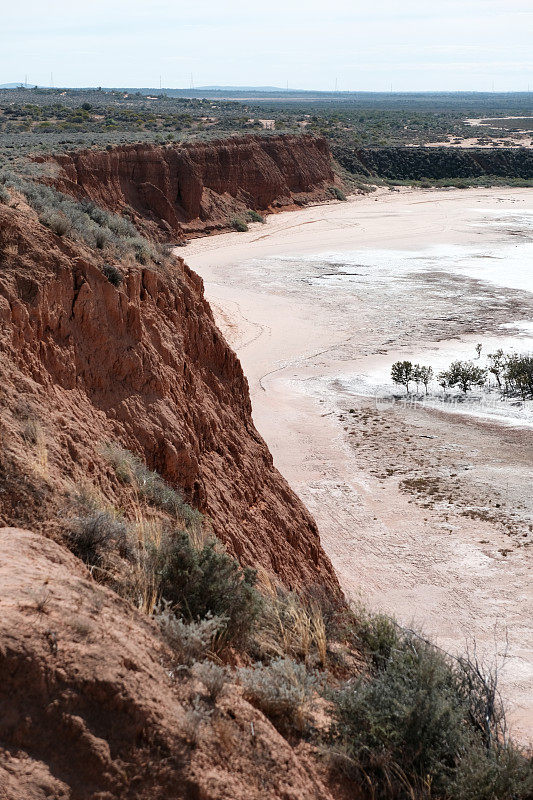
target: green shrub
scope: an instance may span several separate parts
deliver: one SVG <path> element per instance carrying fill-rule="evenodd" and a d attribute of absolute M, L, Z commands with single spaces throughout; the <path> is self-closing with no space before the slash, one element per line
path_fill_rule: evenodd
<path fill-rule="evenodd" d="M 245 698 L 259 709 L 277 725 L 283 728 L 295 727 L 301 730 L 305 725 L 309 703 L 321 684 L 316 673 L 309 673 L 304 665 L 296 662 L 289 658 L 279 658 L 266 665 L 257 662 L 253 667 L 239 669 L 239 680 L 243 687 Z"/>
<path fill-rule="evenodd" d="M 230 224 L 232 228 L 239 232 L 244 232 L 248 231 L 248 226 L 244 220 L 236 217 L 231 220 Z"/>
<path fill-rule="evenodd" d="M 201 545 L 195 546 L 186 532 L 178 531 L 164 541 L 156 554 L 156 572 L 159 577 L 161 596 L 170 603 L 176 614 L 190 621 L 203 620 L 209 615 L 226 618 L 225 626 L 220 634 L 221 644 L 244 647 L 261 610 L 261 596 L 255 587 L 256 572 L 248 568 L 242 569 L 236 560 L 220 549 L 220 542 L 211 538 Z"/>
<path fill-rule="evenodd" d="M 112 285 L 116 287 L 120 286 L 123 281 L 123 276 L 119 269 L 113 265 L 107 264 L 102 267 L 102 273 Z"/>
<path fill-rule="evenodd" d="M 527 756 L 512 746 L 494 748 L 490 750 L 480 746 L 474 746 L 468 750 L 459 763 L 455 776 L 448 791 L 448 796 L 453 800 L 529 800 L 533 795 L 533 763 L 531 755 Z"/>
<path fill-rule="evenodd" d="M 393 652 L 383 669 L 371 678 L 360 678 L 340 692 L 335 699 L 335 716 L 334 737 L 341 740 L 357 767 L 380 785 L 386 786 L 390 782 L 397 783 L 398 775 L 403 774 L 411 787 L 428 778 L 440 790 L 448 783 L 458 760 L 472 744 L 471 732 L 464 724 L 465 708 L 450 671 L 437 651 L 417 643 L 412 650 L 402 648 Z M 402 790 L 390 796 L 403 797 Z"/>
<path fill-rule="evenodd" d="M 370 614 L 360 609 L 357 615 L 352 631 L 359 649 L 366 656 L 374 670 L 379 670 L 387 664 L 394 650 L 398 645 L 399 634 L 397 624 L 389 617 L 382 614 Z"/>
<path fill-rule="evenodd" d="M 372 785 L 375 798 L 448 798 L 452 800 L 503 800 L 526 800 L 532 778 L 531 767 L 522 753 L 506 740 L 503 708 L 497 692 L 497 675 L 483 672 L 478 663 L 467 656 L 455 661 L 427 641 L 388 622 L 386 617 L 369 617 L 360 625 L 359 636 L 370 656 L 371 671 L 346 685 L 333 696 L 334 713 L 331 736 L 338 749 L 345 754 L 354 779 L 363 786 Z M 501 786 L 501 794 L 495 791 L 495 786 Z"/>
<path fill-rule="evenodd" d="M 254 210 L 249 210 L 246 215 L 249 222 L 256 222 L 265 223 L 264 217 L 260 214 Z"/>
<path fill-rule="evenodd" d="M 10 194 L 7 188 L 2 184 L 0 184 L 0 203 L 7 204 L 9 203 L 10 198 Z"/>
<path fill-rule="evenodd" d="M 347 200 L 346 196 L 342 190 L 338 187 L 336 186 L 332 186 L 328 188 L 328 192 L 336 199 L 340 201 L 345 201 Z"/>

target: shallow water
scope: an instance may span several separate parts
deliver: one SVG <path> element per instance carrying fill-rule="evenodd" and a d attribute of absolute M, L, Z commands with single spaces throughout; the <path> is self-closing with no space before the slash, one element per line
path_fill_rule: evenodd
<path fill-rule="evenodd" d="M 497 246 L 476 248 L 457 245 L 436 246 L 417 251 L 393 250 L 370 250 L 325 252 L 311 255 L 278 257 L 277 261 L 299 267 L 307 266 L 316 274 L 309 274 L 308 281 L 314 285 L 338 288 L 371 282 L 389 282 L 420 273 L 433 273 L 456 274 L 508 288 L 533 292 L 533 242 L 519 242 Z M 271 267 L 273 259 L 268 259 Z"/>

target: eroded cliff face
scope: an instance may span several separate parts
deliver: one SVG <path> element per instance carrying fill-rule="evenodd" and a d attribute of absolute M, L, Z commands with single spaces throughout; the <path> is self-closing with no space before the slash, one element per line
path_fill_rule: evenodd
<path fill-rule="evenodd" d="M 123 512 L 131 526 L 177 524 L 155 508 L 147 518 L 135 486 L 118 478 L 102 446 L 114 442 L 138 455 L 207 517 L 208 525 L 243 565 L 262 566 L 290 588 L 320 592 L 342 603 L 338 581 L 321 547 L 315 523 L 273 464 L 269 450 L 253 426 L 247 382 L 239 362 L 216 327 L 199 278 L 180 258 L 169 257 L 142 267 L 131 254 L 115 265 L 122 281 L 106 278 L 104 253 L 45 228 L 20 193 L 0 208 L 0 594 L 0 796 L 9 800 L 103 800 L 172 798 L 218 800 L 291 797 L 295 800 L 331 800 L 326 773 L 301 744 L 293 746 L 247 701 L 232 677 L 214 701 L 191 670 L 176 666 L 155 622 L 93 579 L 88 569 L 68 550 L 68 531 L 83 496 L 99 500 L 95 508 Z M 224 146 L 215 158 L 207 146 L 176 155 L 165 148 L 148 148 L 139 159 L 134 148 L 72 156 L 65 163 L 65 188 L 119 211 L 126 202 L 132 214 L 160 232 L 183 231 L 186 218 L 193 226 L 214 225 L 220 208 L 291 202 L 313 182 L 287 151 L 277 173 L 253 141 L 241 168 L 233 163 L 232 145 Z M 254 189 L 253 174 L 270 177 Z M 179 189 L 180 203 L 170 202 Z"/>
<path fill-rule="evenodd" d="M 228 227 L 231 217 L 248 209 L 270 211 L 325 198 L 329 187 L 335 183 L 328 147 L 324 139 L 311 136 L 280 135 L 276 136 L 248 136 L 205 142 L 166 145 L 140 144 L 115 147 L 104 151 L 88 150 L 36 159 L 51 161 L 60 168 L 51 180 L 57 188 L 78 198 L 85 197 L 114 212 L 128 211 L 137 225 L 153 235 L 179 238 L 185 234 L 203 233 Z"/>
<path fill-rule="evenodd" d="M 203 294 L 202 281 L 179 259 L 171 259 L 166 266 L 142 267 L 134 263 L 122 264 L 124 282 L 117 288 L 106 279 L 97 253 L 53 234 L 38 222 L 34 213 L 20 204 L 18 208 L 0 206 L 0 440 L 0 525 L 16 525 L 51 533 L 72 488 L 88 482 L 121 507 L 119 486 L 101 451 L 102 443 L 114 441 L 138 454 L 211 519 L 215 533 L 244 564 L 259 565 L 278 574 L 287 585 L 303 587 L 318 584 L 338 593 L 337 580 L 320 544 L 316 524 L 273 465 L 271 455 L 253 425 L 247 383 L 238 360 L 219 333 Z"/>

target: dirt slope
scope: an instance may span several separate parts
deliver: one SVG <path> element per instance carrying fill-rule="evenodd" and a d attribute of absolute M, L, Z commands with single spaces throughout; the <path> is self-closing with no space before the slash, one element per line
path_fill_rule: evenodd
<path fill-rule="evenodd" d="M 326 189 L 335 183 L 328 147 L 324 139 L 311 136 L 280 135 L 276 136 L 248 136 L 184 144 L 160 145 L 146 144 L 124 145 L 103 151 L 87 150 L 36 159 L 51 161 L 58 169 L 52 181 L 57 188 L 80 198 L 87 198 L 112 211 L 120 212 L 126 209 L 138 226 L 155 236 L 180 238 L 184 233 L 203 233 L 228 227 L 232 216 L 244 214 L 247 209 L 266 211 L 300 205 L 329 196 Z"/>
<path fill-rule="evenodd" d="M 0 529 L 0 715 L 0 800 L 171 800 L 264 800 L 331 800 L 331 796 L 315 775 L 312 765 L 300 757 L 259 711 L 243 700 L 237 687 L 227 684 L 215 704 L 206 697 L 205 688 L 186 671 L 173 672 L 154 624 L 112 593 L 94 583 L 81 563 L 63 548 L 38 534 L 7 528 Z M 193 725 L 190 711 L 195 702 L 200 724 Z"/>

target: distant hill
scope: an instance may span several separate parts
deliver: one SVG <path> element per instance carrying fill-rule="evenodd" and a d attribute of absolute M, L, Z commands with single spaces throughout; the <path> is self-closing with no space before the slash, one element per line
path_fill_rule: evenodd
<path fill-rule="evenodd" d="M 208 86 L 200 86 L 196 87 L 196 90 L 203 91 L 230 91 L 234 92 L 245 91 L 255 91 L 262 92 L 273 91 L 277 92 L 286 91 L 280 87 L 268 86 L 240 86 L 218 85 L 210 85 Z"/>
<path fill-rule="evenodd" d="M 26 84 L 23 82 L 19 82 L 15 83 L 10 83 L 0 84 L 0 89 L 6 89 L 27 88 L 34 88 L 35 84 Z M 42 88 L 44 87 L 40 87 L 38 88 Z"/>

